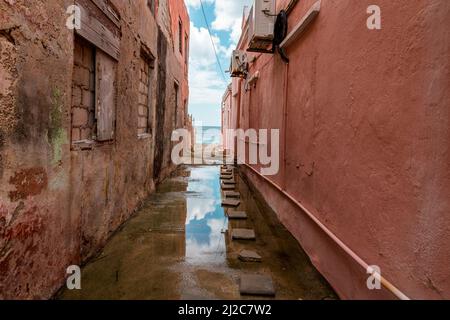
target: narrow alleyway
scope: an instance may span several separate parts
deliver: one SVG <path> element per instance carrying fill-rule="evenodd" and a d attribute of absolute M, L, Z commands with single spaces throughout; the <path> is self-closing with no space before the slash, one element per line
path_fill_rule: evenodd
<path fill-rule="evenodd" d="M 268 274 L 273 280 L 277 299 L 335 299 L 335 294 L 311 263 L 296 241 L 268 210 L 264 209 L 237 173 L 235 178 L 241 197 L 237 210 L 246 212 L 249 219 L 236 221 L 227 219 L 227 208 L 223 208 L 219 166 L 201 166 L 197 167 L 182 167 L 169 179 L 160 185 L 156 193 L 147 200 L 142 209 L 113 236 L 101 253 L 82 269 L 82 290 L 64 291 L 59 294 L 59 299 L 239 299 L 245 297 L 240 295 L 239 283 L 243 274 Z M 256 241 L 236 241 L 231 239 L 231 231 L 237 228 L 255 229 Z M 241 262 L 237 256 L 244 249 L 259 252 L 263 262 Z"/>

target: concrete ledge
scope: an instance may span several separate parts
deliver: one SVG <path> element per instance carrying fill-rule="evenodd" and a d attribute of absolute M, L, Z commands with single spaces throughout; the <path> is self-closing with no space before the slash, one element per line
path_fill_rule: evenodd
<path fill-rule="evenodd" d="M 300 37 L 305 31 L 310 24 L 316 17 L 319 13 L 321 8 L 321 0 L 319 0 L 312 6 L 306 14 L 300 21 L 287 36 L 283 42 L 280 45 L 281 48 L 284 48 L 288 46 Z"/>

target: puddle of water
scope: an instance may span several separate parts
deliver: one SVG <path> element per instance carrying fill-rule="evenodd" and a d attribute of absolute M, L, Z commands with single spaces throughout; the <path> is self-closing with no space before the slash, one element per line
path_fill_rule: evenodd
<path fill-rule="evenodd" d="M 221 206 L 221 195 L 219 177 L 219 172 L 217 167 L 199 167 L 191 171 L 191 176 L 189 180 L 186 199 L 187 203 L 186 234 L 186 261 L 192 264 L 199 264 L 210 263 L 221 264 L 226 262 L 226 255 L 225 232 L 228 228 L 228 222 L 224 210 Z"/>
<path fill-rule="evenodd" d="M 247 185 L 237 177 L 238 187 L 241 194 L 241 204 L 238 209 L 246 211 L 249 216 L 248 221 L 227 221 L 225 210 L 221 207 L 220 166 L 181 167 L 175 176 L 161 184 L 155 193 L 149 197 L 142 209 L 111 238 L 99 256 L 94 259 L 82 269 L 82 290 L 70 291 L 64 289 L 57 297 L 61 299 L 213 299 L 241 299 L 239 292 L 239 276 L 244 273 L 266 273 L 272 276 L 277 288 L 277 299 L 309 299 L 336 298 L 334 293 L 313 266 L 296 241 L 278 221 L 257 203 Z M 255 228 L 257 240 L 249 243 L 231 242 L 229 229 L 238 228 Z M 244 263 L 239 261 L 237 255 L 243 249 L 257 250 L 263 258 L 263 263 Z"/>

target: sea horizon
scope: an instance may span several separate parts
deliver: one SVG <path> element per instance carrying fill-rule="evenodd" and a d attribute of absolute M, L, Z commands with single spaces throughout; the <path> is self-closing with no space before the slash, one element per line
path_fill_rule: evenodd
<path fill-rule="evenodd" d="M 196 143 L 200 143 L 208 145 L 211 144 L 221 144 L 221 126 L 208 126 L 202 125 L 204 126 L 194 126 L 196 135 Z"/>

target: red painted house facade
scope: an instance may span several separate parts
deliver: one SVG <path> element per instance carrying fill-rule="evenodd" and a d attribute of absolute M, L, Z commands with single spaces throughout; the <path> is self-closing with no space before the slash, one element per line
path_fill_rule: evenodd
<path fill-rule="evenodd" d="M 320 11 L 299 36 L 293 39 L 284 49 L 290 61 L 286 64 L 279 54 L 247 53 L 249 65 L 247 78 L 233 78 L 231 89 L 223 98 L 223 129 L 280 129 L 280 172 L 274 176 L 262 176 L 257 165 L 242 164 L 241 170 L 303 247 L 315 265 L 342 298 L 349 299 L 439 299 L 450 299 L 449 243 L 450 239 L 450 134 L 449 130 L 450 82 L 449 48 L 450 36 L 450 2 L 445 0 L 429 1 L 375 1 L 381 9 L 381 31 L 367 28 L 368 10 L 374 1 L 327 0 L 309 0 L 299 1 L 279 0 L 276 13 L 294 3 L 288 14 L 288 33 L 298 31 L 297 27 L 320 3 Z M 379 266 L 382 278 L 382 290 L 369 290 L 367 266 Z M 249 45 L 248 33 L 249 21 L 245 19 L 238 49 L 246 51 Z M 225 148 L 231 149 L 235 141 L 225 140 Z M 247 83 L 253 77 L 254 83 Z"/>

